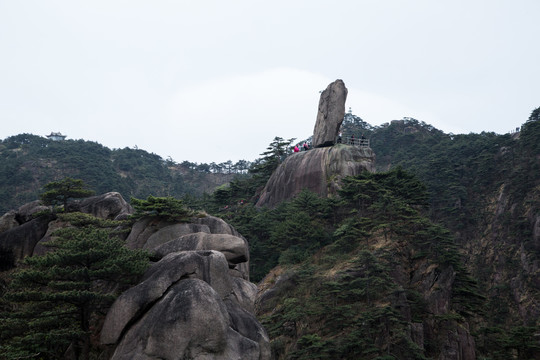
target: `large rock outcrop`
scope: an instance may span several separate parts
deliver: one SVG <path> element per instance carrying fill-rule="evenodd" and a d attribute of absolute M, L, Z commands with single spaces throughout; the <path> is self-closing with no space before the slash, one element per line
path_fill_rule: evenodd
<path fill-rule="evenodd" d="M 215 250 L 224 254 L 230 267 L 234 267 L 236 264 L 248 261 L 249 256 L 247 247 L 243 239 L 236 236 L 224 234 L 210 234 L 203 232 L 191 233 L 193 234 L 184 235 L 176 239 L 172 240 L 157 247 L 153 251 L 156 257 L 161 258 L 171 253 L 183 251 L 202 250 Z"/>
<path fill-rule="evenodd" d="M 127 247 L 148 250 L 155 262 L 146 273 L 141 282 L 122 294 L 109 310 L 101 330 L 96 330 L 105 346 L 101 358 L 126 359 L 242 359 L 265 360 L 270 359 L 270 346 L 268 337 L 264 329 L 254 316 L 257 286 L 249 281 L 249 244 L 231 225 L 216 217 L 200 215 L 185 223 L 176 223 L 153 217 L 145 217 L 134 223 L 126 240 Z M 0 271 L 8 270 L 25 257 L 45 254 L 50 249 L 43 245 L 54 237 L 54 232 L 71 224 L 56 218 L 53 214 L 37 216 L 36 212 L 48 209 L 36 201 L 9 212 L 1 218 L 0 245 Z M 67 210 L 85 212 L 104 219 L 125 219 L 133 210 L 118 193 L 108 193 L 70 203 Z"/>
<path fill-rule="evenodd" d="M 64 226 L 56 221 L 53 214 L 39 216 L 40 212 L 51 211 L 50 207 L 42 205 L 41 201 L 37 200 L 23 205 L 16 210 L 12 210 L 0 217 L 0 260 L 2 260 L 2 269 L 8 269 L 27 256 L 36 255 L 43 255 L 48 249 L 42 245 L 50 240 L 53 232 L 58 228 Z M 68 204 L 68 210 L 88 213 L 103 219 L 124 219 L 134 211 L 118 192 L 111 192 L 100 195 L 78 200 Z"/>
<path fill-rule="evenodd" d="M 348 91 L 342 80 L 338 79 L 329 85 L 321 94 L 319 104 L 317 117 L 312 142 L 314 147 L 319 147 L 330 146 L 335 143 L 339 130 L 345 114 L 345 103 Z"/>
<path fill-rule="evenodd" d="M 365 147 L 357 147 L 340 144 L 331 147 L 317 148 L 309 151 L 296 153 L 286 158 L 273 173 L 262 192 L 256 206 L 264 206 L 273 207 L 282 202 L 291 199 L 304 189 L 307 189 L 325 197 L 331 195 L 335 195 L 340 185 L 340 181 L 343 177 L 356 175 L 364 171 L 374 172 L 375 168 L 375 155 L 371 148 Z"/>
<path fill-rule="evenodd" d="M 0 233 L 1 233 L 16 227 L 20 225 L 16 219 L 16 212 L 12 210 L 3 215 L 0 219 Z"/>
<path fill-rule="evenodd" d="M 230 261 L 230 275 L 249 280 L 249 246 L 246 240 L 230 225 L 221 219 L 211 216 L 193 218 L 189 223 L 172 223 L 152 217 L 143 218 L 136 222 L 126 240 L 126 245 L 133 249 L 146 249 L 153 253 L 156 258 L 160 258 L 171 252 L 191 250 L 216 250 L 225 253 Z"/>
<path fill-rule="evenodd" d="M 168 254 L 148 270 L 141 283 L 125 292 L 117 299 L 108 313 L 101 334 L 101 343 L 107 345 L 116 345 L 112 359 L 247 359 L 260 360 L 271 358 L 268 336 L 251 312 L 252 305 L 246 309 L 245 302 L 253 304 L 255 288 L 246 281 L 238 278 L 231 278 L 228 273 L 228 263 L 224 255 L 217 251 L 183 251 Z"/>
<path fill-rule="evenodd" d="M 18 262 L 28 256 L 32 255 L 37 244 L 43 237 L 47 231 L 49 223 L 53 218 L 51 215 L 42 215 L 19 226 L 14 227 L 4 232 L 0 233 L 0 260 L 3 262 L 0 265 L 0 270 L 6 270 L 12 267 Z"/>
<path fill-rule="evenodd" d="M 133 208 L 124 200 L 120 193 L 116 192 L 109 192 L 104 194 L 90 197 L 80 200 L 72 201 L 74 202 L 68 204 L 68 211 L 72 212 L 75 211 L 91 214 L 96 217 L 104 219 L 119 220 L 125 219 L 134 212 Z"/>
<path fill-rule="evenodd" d="M 189 223 L 173 223 L 153 217 L 142 218 L 134 224 L 126 242 L 129 247 L 147 249 L 152 255 L 152 259 L 156 261 L 144 276 L 142 282 L 122 294 L 115 302 L 107 314 L 101 333 L 101 343 L 107 346 L 113 359 L 269 359 L 270 351 L 268 335 L 254 316 L 254 306 L 257 290 L 256 285 L 249 282 L 249 249 L 247 241 L 231 226 L 221 219 L 210 216 L 194 217 Z"/>

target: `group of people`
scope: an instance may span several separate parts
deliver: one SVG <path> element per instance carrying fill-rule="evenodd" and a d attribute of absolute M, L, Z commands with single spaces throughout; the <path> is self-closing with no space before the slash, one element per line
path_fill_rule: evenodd
<path fill-rule="evenodd" d="M 366 139 L 366 138 L 363 133 L 360 138 L 359 144 L 355 144 L 355 138 L 354 134 L 350 134 L 352 136 L 343 138 L 343 135 L 341 129 L 338 134 L 337 143 L 343 143 L 343 140 L 345 140 L 345 143 L 351 145 L 362 145 Z M 305 142 L 301 145 L 300 143 L 296 144 L 293 148 L 293 152 L 296 153 L 302 151 L 307 151 L 311 149 L 310 145 L 306 142 Z"/>
<path fill-rule="evenodd" d="M 352 135 L 348 138 L 346 138 L 348 144 L 353 145 L 355 145 L 355 139 L 354 134 L 350 134 Z M 341 130 L 338 135 L 337 142 L 337 143 L 341 143 L 343 142 L 343 138 Z M 362 134 L 360 140 L 364 140 L 366 139 L 364 135 L 365 134 Z"/>
<path fill-rule="evenodd" d="M 309 144 L 306 142 L 304 142 L 303 145 L 297 144 L 295 145 L 293 149 L 294 153 L 296 153 L 302 151 L 306 151 L 310 149 Z"/>

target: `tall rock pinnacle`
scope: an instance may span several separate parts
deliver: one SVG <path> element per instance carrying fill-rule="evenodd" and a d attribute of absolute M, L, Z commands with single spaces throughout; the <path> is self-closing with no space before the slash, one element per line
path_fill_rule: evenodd
<path fill-rule="evenodd" d="M 345 114 L 345 103 L 348 91 L 341 79 L 338 79 L 329 85 L 321 94 L 319 104 L 317 117 L 312 142 L 314 147 L 321 147 L 330 146 L 334 144 Z"/>

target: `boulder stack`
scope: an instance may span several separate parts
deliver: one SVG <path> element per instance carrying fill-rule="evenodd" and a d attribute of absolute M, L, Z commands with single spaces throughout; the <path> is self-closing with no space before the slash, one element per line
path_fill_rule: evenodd
<path fill-rule="evenodd" d="M 219 218 L 206 216 L 187 223 L 172 223 L 153 218 L 144 218 L 135 223 L 126 241 L 130 248 L 143 248 L 150 251 L 155 262 L 146 273 L 140 283 L 123 293 L 115 302 L 107 314 L 101 333 L 101 343 L 110 349 L 111 359 L 248 359 L 259 360 L 270 359 L 270 346 L 267 334 L 254 315 L 254 304 L 257 291 L 255 284 L 249 282 L 249 248 L 246 240 L 231 226 Z"/>

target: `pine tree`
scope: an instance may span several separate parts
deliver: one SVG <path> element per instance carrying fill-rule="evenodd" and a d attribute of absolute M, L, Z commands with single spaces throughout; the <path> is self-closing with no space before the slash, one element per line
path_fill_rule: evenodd
<path fill-rule="evenodd" d="M 91 348 L 91 323 L 98 315 L 104 315 L 116 295 L 110 289 L 115 288 L 114 284 L 132 283 L 145 271 L 148 261 L 148 256 L 144 251 L 127 249 L 120 238 L 111 235 L 111 231 L 97 226 L 100 221 L 88 215 L 75 213 L 66 215 L 62 219 L 78 224 L 85 223 L 84 226 L 62 228 L 54 233 L 55 238 L 45 245 L 52 250 L 41 256 L 28 257 L 18 269 L 13 273 L 12 280 L 2 299 L 2 309 L 6 310 L 0 314 L 0 354 L 2 359 L 32 358 L 47 359 L 60 359 L 71 344 L 79 359 L 88 359 Z M 110 222 L 106 225 L 115 225 Z"/>
<path fill-rule="evenodd" d="M 286 140 L 280 137 L 275 137 L 272 142 L 268 146 L 266 151 L 260 154 L 263 157 L 259 163 L 254 165 L 250 171 L 255 174 L 260 174 L 267 179 L 291 151 L 290 150 L 291 143 L 296 139 L 293 138 Z"/>
<path fill-rule="evenodd" d="M 197 213 L 186 207 L 182 200 L 171 197 L 159 197 L 149 196 L 146 200 L 131 198 L 131 203 L 136 211 L 131 218 L 138 219 L 145 216 L 154 216 L 169 221 L 186 222 L 193 216 L 197 215 Z"/>
<path fill-rule="evenodd" d="M 66 209 L 68 201 L 71 199 L 82 198 L 90 196 L 95 193 L 91 190 L 86 189 L 83 180 L 66 177 L 63 180 L 51 182 L 44 186 L 45 192 L 41 194 L 40 198 L 45 205 L 51 205 L 56 206 L 63 205 L 64 210 Z"/>

